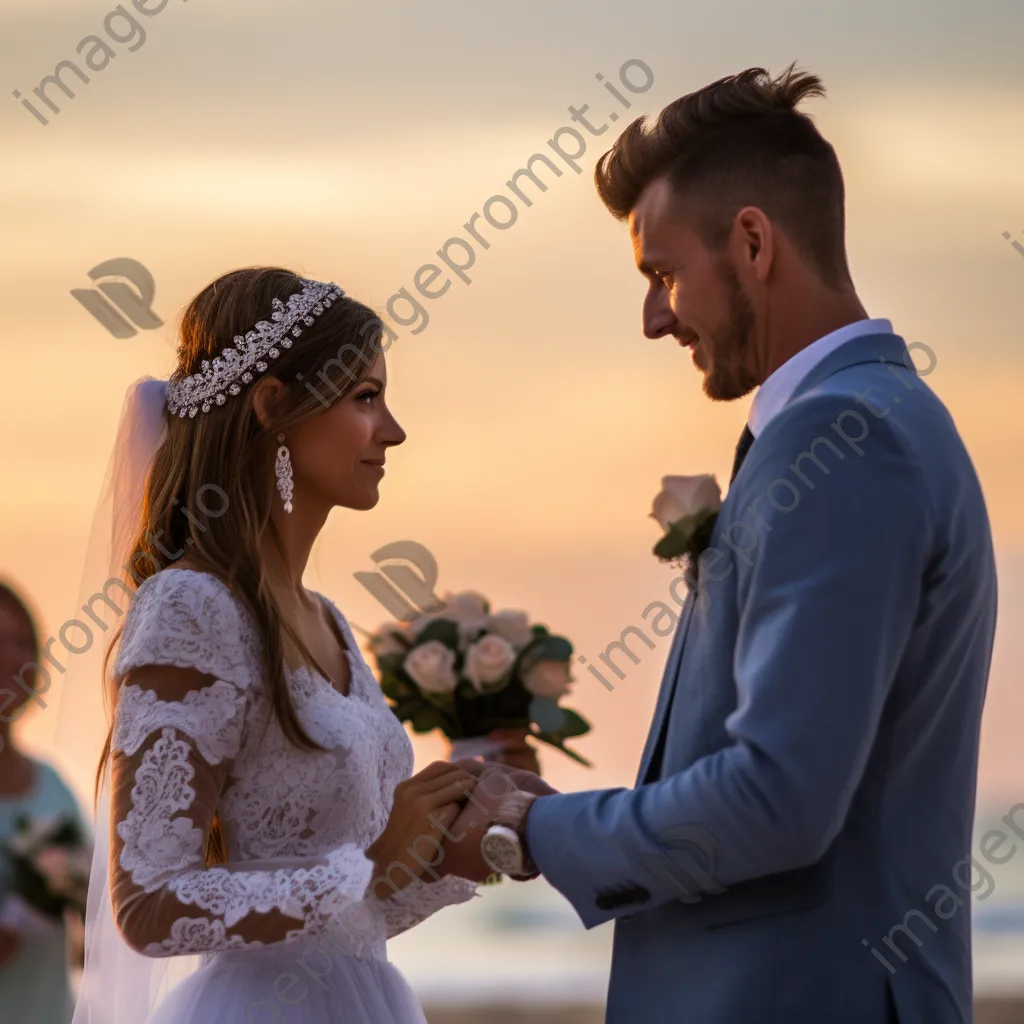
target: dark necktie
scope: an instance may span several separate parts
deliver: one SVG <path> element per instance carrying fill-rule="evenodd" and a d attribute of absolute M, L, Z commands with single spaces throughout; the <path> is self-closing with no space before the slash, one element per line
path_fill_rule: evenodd
<path fill-rule="evenodd" d="M 730 479 L 730 483 L 735 479 L 755 439 L 749 427 L 745 426 L 736 448 L 734 462 Z"/>

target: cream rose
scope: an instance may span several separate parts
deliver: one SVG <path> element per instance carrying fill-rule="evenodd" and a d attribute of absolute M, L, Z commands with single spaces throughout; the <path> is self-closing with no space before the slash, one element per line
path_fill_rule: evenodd
<path fill-rule="evenodd" d="M 446 607 L 435 615 L 461 621 L 468 619 L 479 619 L 487 616 L 487 601 L 482 595 L 474 591 L 467 591 L 456 594 L 448 592 L 442 598 Z"/>
<path fill-rule="evenodd" d="M 491 615 L 488 620 L 487 627 L 490 632 L 505 639 L 516 648 L 522 648 L 532 640 L 533 635 L 527 615 L 523 611 L 506 610 Z"/>
<path fill-rule="evenodd" d="M 489 619 L 486 599 L 476 591 L 466 591 L 456 594 L 447 591 L 442 598 L 446 606 L 440 611 L 435 613 L 435 617 L 447 618 L 457 623 L 460 648 L 465 654 L 471 639 L 487 627 Z"/>
<path fill-rule="evenodd" d="M 458 681 L 454 672 L 455 652 L 439 640 L 432 640 L 411 649 L 402 663 L 405 671 L 421 690 L 429 693 L 442 694 L 451 693 L 456 687 Z"/>
<path fill-rule="evenodd" d="M 538 662 L 523 675 L 522 680 L 525 687 L 528 691 L 538 697 L 556 700 L 568 693 L 570 685 L 568 662 L 545 659 Z"/>
<path fill-rule="evenodd" d="M 721 492 L 714 475 L 705 474 L 694 476 L 666 476 L 662 478 L 662 491 L 655 497 L 650 515 L 658 521 L 662 528 L 667 532 L 672 524 L 698 513 L 717 513 L 721 507 Z"/>
<path fill-rule="evenodd" d="M 486 634 L 468 648 L 464 668 L 465 673 L 475 688 L 482 693 L 502 679 L 516 659 L 516 652 L 507 639 L 494 634 Z"/>

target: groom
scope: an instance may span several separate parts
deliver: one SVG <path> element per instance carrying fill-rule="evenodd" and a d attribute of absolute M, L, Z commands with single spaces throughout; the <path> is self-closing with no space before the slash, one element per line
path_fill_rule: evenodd
<path fill-rule="evenodd" d="M 996 579 L 989 523 L 978 479 L 951 417 L 924 380 L 936 358 L 924 344 L 906 345 L 887 320 L 869 318 L 854 289 L 845 255 L 843 178 L 834 150 L 797 106 L 806 97 L 825 94 L 818 78 L 791 68 L 774 79 L 758 67 L 717 82 L 666 106 L 652 132 L 634 122 L 597 164 L 599 197 L 617 219 L 627 219 L 637 265 L 649 284 L 641 317 L 647 338 L 671 337 L 690 352 L 709 399 L 728 401 L 757 390 L 735 457 L 733 479 L 677 628 L 635 788 L 540 796 L 516 791 L 501 801 L 491 820 L 517 829 L 531 867 L 567 897 L 587 928 L 616 919 L 607 1020 L 613 1024 L 947 1024 L 971 1021 L 970 856 L 980 725 L 996 616 Z M 446 870 L 471 870 L 485 823 L 464 814 L 446 848 Z"/>

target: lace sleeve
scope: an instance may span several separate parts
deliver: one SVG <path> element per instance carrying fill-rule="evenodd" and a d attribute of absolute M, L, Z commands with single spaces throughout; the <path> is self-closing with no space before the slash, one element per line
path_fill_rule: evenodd
<path fill-rule="evenodd" d="M 447 906 L 468 901 L 477 894 L 477 883 L 450 874 L 432 883 L 419 879 L 391 895 L 379 905 L 385 923 L 387 938 L 391 938 L 420 923 L 439 910 Z"/>
<path fill-rule="evenodd" d="M 222 582 L 202 573 L 163 570 L 140 587 L 127 618 L 114 676 L 121 684 L 111 745 L 111 898 L 116 923 L 128 945 L 144 955 L 159 957 L 274 943 L 338 926 L 346 906 L 363 898 L 373 867 L 358 845 L 345 844 L 320 857 L 205 866 L 205 848 L 216 808 L 243 740 L 247 692 L 259 678 L 258 647 L 251 644 L 252 624 Z"/>

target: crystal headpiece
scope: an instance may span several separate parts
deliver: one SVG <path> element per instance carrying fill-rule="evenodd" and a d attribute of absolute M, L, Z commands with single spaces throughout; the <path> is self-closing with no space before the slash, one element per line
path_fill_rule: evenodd
<path fill-rule="evenodd" d="M 302 325 L 311 326 L 319 315 L 345 292 L 336 285 L 302 278 L 302 290 L 289 296 L 286 303 L 278 298 L 274 298 L 271 319 L 259 321 L 251 331 L 233 338 L 233 343 L 211 361 L 203 359 L 200 372 L 182 379 L 172 376 L 167 387 L 167 406 L 172 415 L 195 417 L 198 411 L 209 412 L 214 405 L 223 405 L 228 397 L 239 394 L 243 386 L 268 369 L 268 359 L 278 358 L 281 349 L 287 349 L 302 332 Z"/>

